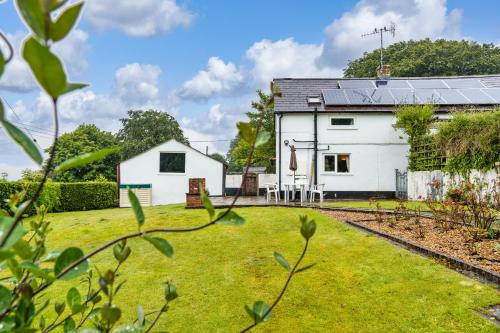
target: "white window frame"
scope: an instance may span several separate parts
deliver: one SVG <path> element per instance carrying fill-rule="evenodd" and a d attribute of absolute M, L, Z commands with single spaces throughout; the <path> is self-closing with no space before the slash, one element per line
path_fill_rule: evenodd
<path fill-rule="evenodd" d="M 340 130 L 353 130 L 357 129 L 356 121 L 356 117 L 354 116 L 348 116 L 343 115 L 339 116 L 330 116 L 328 119 L 328 125 L 329 129 Z M 333 125 L 332 123 L 332 119 L 351 119 L 353 120 L 353 124 L 351 125 Z"/>
<path fill-rule="evenodd" d="M 322 166 L 322 170 L 323 174 L 330 175 L 352 175 L 351 162 L 351 153 L 325 153 L 324 155 L 323 153 Z M 347 155 L 348 157 L 348 172 L 338 172 L 338 155 Z M 326 171 L 325 169 L 326 165 L 325 160 L 326 156 L 334 156 L 334 159 L 335 171 Z"/>
<path fill-rule="evenodd" d="M 157 160 L 158 174 L 161 175 L 186 175 L 187 161 L 187 152 L 185 151 L 159 151 L 158 154 L 158 162 Z M 180 153 L 184 154 L 185 157 L 184 162 L 184 172 L 161 172 L 160 169 L 161 154 L 165 154 L 165 153 L 169 154 L 170 153 Z"/>

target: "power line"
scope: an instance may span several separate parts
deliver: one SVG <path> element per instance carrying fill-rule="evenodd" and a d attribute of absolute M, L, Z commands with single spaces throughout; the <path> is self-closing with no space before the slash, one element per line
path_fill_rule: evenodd
<path fill-rule="evenodd" d="M 37 145 L 40 150 L 43 150 L 41 146 L 39 145 L 37 141 L 32 134 L 27 128 L 25 125 L 24 128 L 31 138 L 33 142 Z M 20 118 L 10 104 L 6 99 L 2 97 L 3 100 L 14 114 L 19 121 L 22 122 L 21 118 Z"/>

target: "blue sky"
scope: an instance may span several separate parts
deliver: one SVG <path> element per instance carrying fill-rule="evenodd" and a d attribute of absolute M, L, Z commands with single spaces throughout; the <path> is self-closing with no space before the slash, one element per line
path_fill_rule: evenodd
<path fill-rule="evenodd" d="M 255 1 L 88 0 L 81 20 L 68 39 L 53 49 L 64 61 L 72 80 L 90 83 L 91 87 L 67 96 L 60 103 L 63 131 L 69 131 L 82 123 L 94 123 L 104 130 L 116 131 L 127 110 L 133 108 L 154 108 L 168 112 L 176 117 L 195 147 L 201 149 L 208 145 L 210 151 L 227 152 L 228 140 L 234 136 L 235 121 L 242 120 L 256 89 L 266 89 L 272 77 L 326 77 L 339 76 L 349 60 L 377 47 L 377 39 L 361 39 L 360 34 L 382 25 L 396 24 L 397 35 L 387 41 L 429 38 L 469 39 L 499 44 L 500 24 L 495 16 L 500 8 L 498 1 L 391 0 L 329 1 Z M 49 102 L 39 91 L 21 59 L 16 58 L 0 80 L 0 94 L 16 113 L 8 109 L 8 116 L 33 135 L 43 149 L 50 145 L 51 120 Z M 21 169 L 36 167 L 19 149 L 8 144 L 8 138 L 0 131 L 0 172 L 6 171 L 11 179 L 18 178 Z M 27 32 L 18 17 L 12 0 L 8 0 L 0 6 L 0 29 L 10 37 L 18 50 Z"/>

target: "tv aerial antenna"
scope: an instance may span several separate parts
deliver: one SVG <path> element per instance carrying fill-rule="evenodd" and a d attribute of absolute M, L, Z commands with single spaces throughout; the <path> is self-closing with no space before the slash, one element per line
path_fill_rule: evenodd
<path fill-rule="evenodd" d="M 383 58 L 384 34 L 386 33 L 391 34 L 393 38 L 395 35 L 396 29 L 395 25 L 392 21 L 391 24 L 389 28 L 385 26 L 380 28 L 375 28 L 372 32 L 363 34 L 362 33 L 361 37 L 367 37 L 377 35 L 381 36 L 380 37 L 380 65 L 379 69 L 383 72 Z"/>

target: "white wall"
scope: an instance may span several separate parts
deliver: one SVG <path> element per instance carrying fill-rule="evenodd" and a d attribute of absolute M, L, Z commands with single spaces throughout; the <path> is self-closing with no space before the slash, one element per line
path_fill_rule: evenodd
<path fill-rule="evenodd" d="M 242 174 L 229 174 L 227 175 L 226 176 L 226 188 L 238 188 L 241 186 L 242 178 Z M 268 183 L 276 183 L 277 181 L 276 174 L 258 174 L 258 182 L 259 188 L 265 188 L 265 184 Z"/>
<path fill-rule="evenodd" d="M 395 169 L 405 170 L 407 166 L 407 156 L 409 147 L 406 142 L 406 137 L 401 130 L 394 129 L 395 118 L 392 113 L 365 112 L 363 113 L 318 113 L 318 166 L 318 184 L 325 184 L 326 191 L 395 191 Z M 281 144 L 281 165 L 282 183 L 293 182 L 293 174 L 288 168 L 290 157 L 290 148 L 283 144 L 286 139 L 297 148 L 313 147 L 313 142 L 307 143 L 293 142 L 293 139 L 297 140 L 312 141 L 314 137 L 314 122 L 312 113 L 298 114 L 287 113 L 282 116 L 282 141 L 276 145 Z M 324 172 L 324 155 L 328 153 L 340 153 L 350 154 L 350 172 L 346 174 L 333 174 Z M 313 149 L 296 149 L 298 168 L 296 174 L 307 175 L 312 184 L 313 156 Z M 330 117 L 345 117 L 354 118 L 354 125 L 346 127 L 335 127 L 330 125 Z M 276 124 L 280 121 L 278 115 Z"/>
<path fill-rule="evenodd" d="M 453 176 L 448 173 L 438 170 L 433 171 L 418 171 L 408 172 L 408 200 L 425 200 L 428 196 L 432 196 L 436 200 L 444 199 L 443 197 L 451 186 L 456 185 L 464 178 L 458 175 Z M 490 187 L 493 186 L 493 182 L 496 178 L 497 174 L 495 170 L 491 170 L 487 172 L 481 172 L 476 170 L 472 170 L 469 178 L 472 182 L 477 178 L 488 183 Z M 440 181 L 442 185 L 441 189 L 438 193 L 434 193 L 431 184 L 435 180 Z"/>
<path fill-rule="evenodd" d="M 155 205 L 177 203 L 185 202 L 185 195 L 188 191 L 188 182 L 189 178 L 206 178 L 206 186 L 211 195 L 222 195 L 223 173 L 223 164 L 197 151 L 174 140 L 170 140 L 156 147 L 120 164 L 120 184 L 152 184 L 152 204 Z M 180 174 L 174 173 L 159 173 L 159 162 L 160 152 L 184 152 L 186 155 L 185 173 Z"/>

